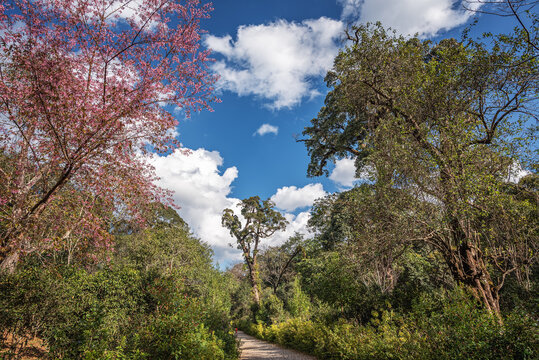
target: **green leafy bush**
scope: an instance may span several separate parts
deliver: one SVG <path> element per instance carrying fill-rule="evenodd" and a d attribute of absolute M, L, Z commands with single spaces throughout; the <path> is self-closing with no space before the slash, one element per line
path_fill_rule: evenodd
<path fill-rule="evenodd" d="M 286 319 L 286 315 L 284 309 L 284 305 L 281 299 L 279 299 L 275 294 L 271 293 L 263 297 L 261 305 L 256 314 L 256 320 L 267 324 L 271 324 L 276 322 L 280 322 Z"/>
<path fill-rule="evenodd" d="M 31 267 L 24 268 L 12 275 L 1 275 L 0 280 L 0 331 L 4 334 L 22 335 L 32 334 L 44 340 L 51 358 L 76 359 L 232 359 L 237 357 L 237 349 L 232 333 L 221 328 L 212 331 L 204 323 L 208 316 L 203 299 L 187 294 L 182 280 L 172 275 L 168 276 L 136 270 L 132 268 L 111 266 L 94 272 L 68 267 L 49 268 Z"/>
<path fill-rule="evenodd" d="M 505 317 L 503 326 L 499 323 L 495 317 L 482 309 L 476 302 L 458 289 L 448 294 L 441 303 L 425 297 L 415 304 L 411 313 L 399 314 L 388 307 L 379 311 L 374 311 L 370 322 L 364 326 L 342 320 L 332 325 L 328 325 L 300 318 L 293 318 L 286 321 L 268 326 L 243 322 L 239 324 L 240 328 L 256 337 L 281 344 L 316 356 L 320 359 L 425 359 L 535 359 L 539 353 L 539 334 L 537 321 L 527 314 L 514 312 Z"/>

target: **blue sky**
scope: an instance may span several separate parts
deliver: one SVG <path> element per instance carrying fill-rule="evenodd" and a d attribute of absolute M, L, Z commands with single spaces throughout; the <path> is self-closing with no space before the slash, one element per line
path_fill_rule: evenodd
<path fill-rule="evenodd" d="M 227 245 L 235 242 L 220 225 L 220 216 L 224 207 L 234 208 L 240 199 L 257 195 L 263 198 L 271 197 L 290 222 L 288 229 L 265 241 L 266 245 L 275 245 L 284 241 L 296 231 L 306 233 L 310 206 L 317 197 L 352 187 L 354 180 L 353 160 L 342 160 L 331 170 L 331 177 L 307 178 L 306 171 L 309 158 L 304 145 L 295 141 L 295 135 L 299 135 L 322 106 L 327 89 L 323 79 L 342 43 L 340 39 L 347 24 L 379 20 L 404 34 L 417 33 L 424 38 L 459 37 L 463 28 L 472 21 L 473 15 L 463 10 L 460 0 L 215 0 L 212 17 L 201 24 L 206 31 L 202 46 L 213 48 L 215 60 L 212 69 L 222 77 L 218 85 L 218 95 L 222 102 L 213 106 L 215 112 L 204 112 L 185 119 L 181 113 L 177 113 L 179 138 L 185 149 L 191 149 L 190 156 L 178 152 L 153 160 L 162 185 L 173 191 L 175 200 L 180 207 L 179 213 L 188 223 L 195 234 L 213 247 L 216 261 L 223 267 L 242 260 L 239 251 Z M 479 24 L 473 31 L 477 34 L 483 31 L 503 31 L 514 25 L 510 19 L 481 15 Z"/>

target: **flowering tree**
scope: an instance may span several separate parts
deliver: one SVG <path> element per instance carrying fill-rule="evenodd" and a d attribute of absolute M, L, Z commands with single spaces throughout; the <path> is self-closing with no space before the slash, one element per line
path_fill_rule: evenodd
<path fill-rule="evenodd" d="M 6 0 L 0 6 L 0 258 L 1 268 L 14 268 L 20 254 L 42 248 L 44 238 L 52 243 L 74 230 L 61 219 L 77 217 L 77 222 L 87 214 L 96 214 L 91 209 L 97 202 L 105 214 L 119 208 L 132 219 L 140 217 L 142 205 L 167 198 L 165 193 L 153 185 L 154 176 L 153 169 L 143 161 L 147 151 L 168 152 L 179 146 L 174 131 L 177 122 L 167 110 L 178 108 L 188 116 L 190 112 L 209 108 L 209 103 L 216 100 L 212 95 L 215 77 L 207 72 L 209 51 L 199 51 L 200 20 L 207 18 L 211 8 L 210 4 L 203 5 L 197 0 Z M 87 239 L 99 238 L 105 225 L 95 223 L 83 227 Z M 77 215 L 65 213 L 76 208 Z M 61 220 L 51 225 L 51 217 Z M 76 204 L 67 207 L 68 198 Z M 87 206 L 79 207 L 82 198 Z"/>

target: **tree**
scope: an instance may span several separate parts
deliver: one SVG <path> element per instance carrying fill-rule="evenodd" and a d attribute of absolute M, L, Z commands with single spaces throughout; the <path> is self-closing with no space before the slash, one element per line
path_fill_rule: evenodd
<path fill-rule="evenodd" d="M 239 205 L 241 208 L 241 215 L 245 220 L 243 226 L 238 216 L 237 217 L 232 209 L 224 209 L 222 219 L 222 225 L 230 230 L 230 234 L 237 239 L 238 249 L 242 250 L 245 263 L 248 269 L 249 279 L 252 289 L 252 293 L 255 304 L 260 305 L 260 281 L 258 265 L 259 244 L 261 239 L 270 237 L 277 231 L 286 229 L 287 222 L 281 214 L 273 209 L 274 205 L 272 201 L 268 199 L 261 202 L 259 196 L 254 196 L 241 201 Z"/>
<path fill-rule="evenodd" d="M 313 207 L 309 221 L 309 226 L 315 233 L 316 240 L 327 250 L 337 250 L 347 258 L 348 265 L 354 269 L 358 279 L 368 287 L 374 285 L 380 289 L 381 293 L 387 293 L 392 291 L 396 285 L 399 277 L 399 271 L 397 265 L 399 259 L 410 246 L 411 240 L 415 238 L 416 232 L 414 228 L 409 226 L 409 219 L 404 209 L 410 210 L 415 202 L 413 197 L 403 192 L 399 189 L 377 185 L 364 184 L 360 186 L 337 194 L 332 194 L 317 200 Z"/>
<path fill-rule="evenodd" d="M 283 281 L 288 282 L 295 273 L 293 270 L 294 261 L 297 262 L 298 256 L 303 250 L 302 244 L 304 240 L 303 235 L 299 233 L 295 233 L 295 235 L 289 238 L 285 243 L 280 246 L 269 247 L 260 254 L 260 262 L 262 266 L 262 278 L 264 282 L 272 288 L 274 294 L 277 294 L 277 290 L 279 286 Z"/>
<path fill-rule="evenodd" d="M 148 220 L 149 225 L 137 231 L 115 233 L 115 256 L 118 262 L 124 262 L 133 266 L 141 271 L 147 272 L 151 271 L 165 275 L 174 274 L 176 278 L 188 276 L 190 280 L 185 282 L 191 282 L 196 279 L 202 280 L 204 271 L 211 268 L 211 258 L 213 254 L 209 245 L 203 243 L 197 238 L 193 236 L 188 226 L 173 208 L 158 203 L 153 205 L 153 212 Z"/>
<path fill-rule="evenodd" d="M 38 229 L 46 228 L 50 210 L 60 203 L 80 201 L 72 192 L 79 192 L 99 199 L 100 206 L 119 210 L 131 220 L 141 220 L 144 204 L 166 200 L 167 194 L 153 184 L 155 176 L 152 168 L 143 160 L 148 151 L 162 153 L 174 150 L 179 144 L 173 135 L 177 122 L 168 110 L 175 106 L 187 114 L 209 107 L 209 102 L 216 100 L 212 95 L 215 76 L 207 72 L 209 51 L 199 51 L 200 30 L 199 21 L 208 17 L 211 7 L 196 0 L 106 0 L 96 1 L 40 0 L 6 0 L 0 6 L 0 152 L 2 158 L 0 196 L 0 260 L 2 268 L 14 268 L 20 254 L 35 251 L 44 244 L 42 238 L 61 239 L 69 229 L 53 226 L 54 230 L 44 236 Z M 60 219 L 67 215 L 60 212 L 56 214 Z"/>
<path fill-rule="evenodd" d="M 521 30 L 526 41 L 534 50 L 536 56 L 539 56 L 539 40 L 538 36 L 539 24 L 539 16 L 534 12 L 534 8 L 539 4 L 539 0 L 505 0 L 501 1 L 497 0 L 466 0 L 464 6 L 468 11 L 504 17 L 513 17 L 517 22 L 518 26 Z"/>
<path fill-rule="evenodd" d="M 404 206 L 402 214 L 408 215 L 408 226 L 422 230 L 415 239 L 431 246 L 442 254 L 455 280 L 467 286 L 488 310 L 499 316 L 499 291 L 506 277 L 519 267 L 536 261 L 535 252 L 520 252 L 520 243 L 537 243 L 537 233 L 530 239 L 526 223 L 537 220 L 518 207 L 532 210 L 538 205 L 530 202 L 515 204 L 513 197 L 500 192 L 515 164 L 525 164 L 527 146 L 524 125 L 527 118 L 537 119 L 538 62 L 523 35 L 491 37 L 491 46 L 469 40 L 465 44 L 448 38 L 437 44 L 415 38 L 406 39 L 386 32 L 381 25 L 353 27 L 347 34 L 351 44 L 338 55 L 325 80 L 332 89 L 318 115 L 304 131 L 304 141 L 311 157 L 308 173 L 312 176 L 322 175 L 329 160 L 354 155 L 358 174 L 368 169 L 375 182 L 408 192 L 414 197 L 414 206 Z M 520 256 L 509 256 L 517 250 Z"/>

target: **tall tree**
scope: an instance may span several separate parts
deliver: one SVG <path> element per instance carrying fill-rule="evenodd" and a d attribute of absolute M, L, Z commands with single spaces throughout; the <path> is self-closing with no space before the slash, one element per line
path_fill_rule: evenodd
<path fill-rule="evenodd" d="M 524 35 L 491 37 L 493 43 L 488 46 L 469 40 L 465 44 L 449 38 L 437 44 L 415 38 L 406 39 L 387 32 L 379 25 L 354 27 L 347 33 L 351 44 L 337 56 L 333 70 L 328 73 L 326 80 L 332 89 L 326 98 L 325 106 L 303 133 L 306 137 L 304 141 L 311 156 L 309 175 L 322 175 L 329 160 L 354 155 L 358 172 L 369 171 L 374 181 L 409 192 L 416 200 L 413 207 L 403 208 L 409 219 L 408 226 L 418 227 L 423 233 L 417 239 L 432 246 L 442 254 L 456 280 L 469 287 L 491 312 L 499 315 L 499 292 L 507 275 L 519 267 L 534 262 L 537 255 L 532 251 L 513 258 L 509 254 L 519 249 L 518 244 L 537 243 L 537 234 L 526 232 L 524 223 L 538 220 L 529 216 L 538 205 L 527 201 L 516 204 L 513 198 L 499 191 L 516 165 L 525 161 L 526 140 L 522 124 L 529 118 L 537 119 L 538 62 Z M 510 228 L 502 229 L 497 225 L 502 223 Z"/>
<path fill-rule="evenodd" d="M 222 225 L 230 230 L 230 234 L 237 239 L 237 248 L 242 250 L 245 263 L 248 269 L 249 278 L 252 288 L 253 300 L 258 306 L 260 303 L 260 281 L 258 265 L 259 244 L 261 239 L 272 236 L 275 232 L 286 228 L 287 222 L 283 216 L 277 211 L 273 209 L 274 203 L 269 199 L 262 201 L 257 195 L 240 201 L 241 215 L 245 221 L 243 225 L 239 218 L 232 209 L 224 209 L 222 219 Z"/>
<path fill-rule="evenodd" d="M 100 199 L 101 206 L 120 208 L 132 219 L 138 219 L 144 204 L 164 199 L 166 194 L 153 185 L 154 172 L 141 155 L 149 151 L 166 152 L 175 149 L 179 144 L 174 136 L 177 123 L 165 106 L 178 107 L 187 113 L 209 107 L 208 102 L 215 100 L 212 94 L 215 77 L 207 72 L 208 51 L 199 51 L 200 30 L 199 21 L 208 17 L 211 7 L 196 0 L 110 0 L 88 1 L 53 0 L 5 0 L 0 6 L 0 150 L 3 165 L 0 171 L 0 263 L 3 268 L 14 268 L 20 253 L 33 251 L 43 243 L 40 233 L 31 230 L 43 228 L 47 213 L 61 196 L 69 200 L 66 184 L 71 183 L 74 189 Z M 61 238 L 66 230 L 58 229 L 52 238 Z"/>

